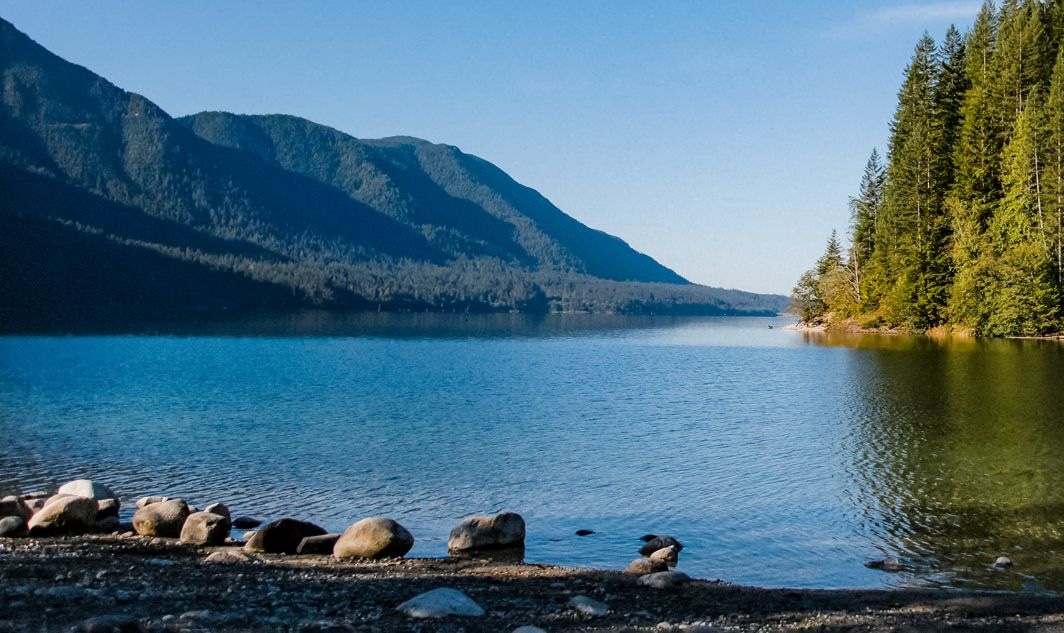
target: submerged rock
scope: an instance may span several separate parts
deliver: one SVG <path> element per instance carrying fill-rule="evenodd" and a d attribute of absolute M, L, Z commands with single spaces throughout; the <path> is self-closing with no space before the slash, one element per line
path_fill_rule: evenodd
<path fill-rule="evenodd" d="M 276 553 L 295 554 L 301 541 L 308 536 L 318 536 L 326 534 L 325 530 L 315 524 L 291 518 L 283 518 L 264 525 L 250 537 L 244 546 L 245 550 L 251 552 Z"/>
<path fill-rule="evenodd" d="M 133 516 L 132 525 L 138 535 L 148 536 L 176 538 L 180 536 L 185 521 L 189 515 L 189 509 L 185 501 L 178 499 L 173 499 L 149 504 L 138 510 Z"/>
<path fill-rule="evenodd" d="M 864 564 L 866 568 L 877 569 L 889 572 L 898 572 L 904 569 L 902 562 L 897 557 L 888 557 L 890 558 L 869 561 Z"/>
<path fill-rule="evenodd" d="M 439 588 L 418 595 L 398 605 L 397 610 L 408 617 L 420 619 L 429 618 L 438 618 L 450 616 L 479 617 L 484 615 L 484 609 L 463 592 L 452 588 Z"/>
<path fill-rule="evenodd" d="M 232 520 L 232 527 L 239 529 L 251 529 L 259 527 L 262 523 L 262 521 L 251 517 L 241 516 Z"/>
<path fill-rule="evenodd" d="M 683 546 L 678 540 L 671 536 L 656 536 L 648 541 L 640 548 L 639 553 L 644 556 L 648 556 L 659 550 L 672 546 L 674 547 L 677 553 L 683 550 Z"/>
<path fill-rule="evenodd" d="M 587 529 L 579 529 L 574 533 L 578 536 L 586 536 L 591 535 L 595 533 L 593 530 Z"/>
<path fill-rule="evenodd" d="M 348 528 L 337 541 L 333 549 L 333 556 L 338 559 L 351 558 L 382 558 L 403 556 L 413 547 L 414 539 L 410 532 L 394 520 L 387 518 L 374 517 L 361 520 Z"/>
<path fill-rule="evenodd" d="M 480 550 L 513 549 L 523 548 L 525 539 L 525 523 L 522 517 L 515 513 L 507 512 L 492 516 L 475 516 L 464 519 L 449 533 L 448 550 L 452 553 L 462 553 Z"/>

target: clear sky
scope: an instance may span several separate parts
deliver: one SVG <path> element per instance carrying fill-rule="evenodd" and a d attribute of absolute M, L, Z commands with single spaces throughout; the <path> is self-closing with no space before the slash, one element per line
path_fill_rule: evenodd
<path fill-rule="evenodd" d="M 918 37 L 927 29 L 938 41 L 952 22 L 965 32 L 978 9 L 979 0 L 913 2 L 716 0 L 623 2 L 618 0 L 374 2 L 333 1 L 299 2 L 75 2 L 0 0 L 0 15 L 52 51 L 150 99 L 175 116 L 206 110 L 296 114 L 363 138 L 409 135 L 452 145 L 493 162 L 582 222 L 620 237 L 696 283 L 787 294 L 798 275 L 818 257 L 832 228 L 846 232 L 849 196 L 855 194 L 863 166 L 873 146 L 883 153 L 902 75 Z"/>

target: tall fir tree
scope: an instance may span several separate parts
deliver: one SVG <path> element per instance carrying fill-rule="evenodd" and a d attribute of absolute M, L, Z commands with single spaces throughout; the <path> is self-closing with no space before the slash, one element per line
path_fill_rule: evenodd
<path fill-rule="evenodd" d="M 857 196 L 850 199 L 851 221 L 851 244 L 848 266 L 852 272 L 856 297 L 860 310 L 873 311 L 881 298 L 881 289 L 883 282 L 883 271 L 877 266 L 876 251 L 876 237 L 883 200 L 886 177 L 885 168 L 877 150 L 873 149 L 865 166 Z"/>
<path fill-rule="evenodd" d="M 1046 108 L 1046 165 L 1044 181 L 1045 185 L 1046 216 L 1050 226 L 1051 244 L 1051 256 L 1058 293 L 1064 294 L 1064 47 L 1060 45 L 1051 79 Z"/>

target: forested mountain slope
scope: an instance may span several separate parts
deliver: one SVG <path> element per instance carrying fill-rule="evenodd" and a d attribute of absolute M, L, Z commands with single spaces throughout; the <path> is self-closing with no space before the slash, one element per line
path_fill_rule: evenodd
<path fill-rule="evenodd" d="M 0 111 L 0 222 L 3 226 L 0 285 L 0 325 L 90 315 L 99 317 L 222 310 L 263 310 L 314 307 L 345 309 L 519 310 L 588 309 L 612 311 L 775 312 L 780 298 L 695 286 L 618 239 L 582 225 L 487 162 L 450 147 L 407 138 L 361 141 L 332 129 L 290 116 L 251 117 L 209 113 L 176 121 L 144 97 L 124 91 L 86 69 L 57 57 L 0 19 L 0 74 L 4 83 Z"/>

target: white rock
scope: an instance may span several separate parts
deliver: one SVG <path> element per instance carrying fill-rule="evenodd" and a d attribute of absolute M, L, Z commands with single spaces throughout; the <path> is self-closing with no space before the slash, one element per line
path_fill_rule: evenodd
<path fill-rule="evenodd" d="M 483 616 L 486 611 L 464 593 L 452 588 L 439 588 L 418 595 L 404 602 L 397 607 L 398 611 L 411 618 L 436 618 L 454 615 L 460 616 L 477 617 Z"/>
<path fill-rule="evenodd" d="M 57 494 L 68 494 L 76 496 L 87 497 L 97 500 L 110 499 L 117 499 L 117 496 L 105 485 L 86 479 L 70 481 L 59 488 Z"/>
<path fill-rule="evenodd" d="M 609 614 L 609 607 L 605 604 L 583 595 L 572 596 L 567 605 L 580 613 L 590 616 L 603 616 Z"/>
<path fill-rule="evenodd" d="M 1009 557 L 1005 556 L 1001 556 L 996 559 L 994 565 L 995 567 L 1002 568 L 1009 567 L 1013 565 L 1013 561 Z"/>

